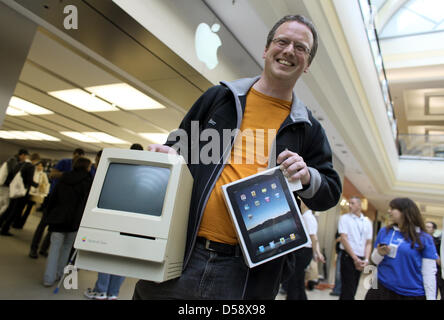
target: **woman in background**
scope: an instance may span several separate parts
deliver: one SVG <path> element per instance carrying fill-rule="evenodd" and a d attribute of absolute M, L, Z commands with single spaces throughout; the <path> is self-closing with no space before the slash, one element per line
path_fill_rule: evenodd
<path fill-rule="evenodd" d="M 416 204 L 410 198 L 395 198 L 390 202 L 388 212 L 393 223 L 379 231 L 371 258 L 378 267 L 378 279 L 377 288 L 367 291 L 366 300 L 436 300 L 436 284 L 435 280 L 437 252 L 432 237 L 426 233 L 423 219 Z"/>

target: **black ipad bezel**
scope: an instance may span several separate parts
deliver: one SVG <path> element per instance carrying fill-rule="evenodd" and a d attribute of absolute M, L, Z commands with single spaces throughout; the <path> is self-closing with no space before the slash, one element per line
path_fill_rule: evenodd
<path fill-rule="evenodd" d="M 253 177 L 228 186 L 226 188 L 226 192 L 229 198 L 230 204 L 232 208 L 243 239 L 250 259 L 252 263 L 257 264 L 265 260 L 269 259 L 282 253 L 301 246 L 307 243 L 308 241 L 307 235 L 304 230 L 302 219 L 299 209 L 295 203 L 294 197 L 288 186 L 286 179 L 279 168 L 276 168 L 275 170 L 263 175 L 257 175 Z M 294 220 L 299 231 L 298 233 L 301 237 L 301 238 L 282 245 L 276 248 L 260 254 L 256 254 L 256 248 L 253 246 L 250 238 L 240 209 L 235 198 L 236 193 L 241 189 L 245 189 L 249 185 L 254 185 L 272 179 L 277 178 L 281 186 Z"/>

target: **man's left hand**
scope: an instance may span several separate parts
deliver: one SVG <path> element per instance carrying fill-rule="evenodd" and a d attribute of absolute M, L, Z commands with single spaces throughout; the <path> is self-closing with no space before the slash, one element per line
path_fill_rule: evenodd
<path fill-rule="evenodd" d="M 295 153 L 288 150 L 284 150 L 286 151 L 281 152 L 277 158 L 277 164 L 280 164 L 281 169 L 286 177 L 291 181 L 295 181 L 299 179 L 303 185 L 309 185 L 311 177 L 307 166 L 302 157 Z"/>

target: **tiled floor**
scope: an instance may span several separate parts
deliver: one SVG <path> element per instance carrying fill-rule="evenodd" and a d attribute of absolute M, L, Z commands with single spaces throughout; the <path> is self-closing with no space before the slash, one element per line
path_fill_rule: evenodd
<path fill-rule="evenodd" d="M 0 236 L 0 300 L 18 299 L 31 300 L 80 300 L 84 299 L 83 292 L 89 287 L 93 287 L 97 278 L 97 273 L 89 271 L 81 270 L 78 273 L 78 288 L 66 290 L 62 284 L 58 293 L 54 293 L 55 286 L 51 288 L 47 288 L 42 285 L 43 274 L 45 269 L 46 258 L 40 256 L 37 260 L 28 257 L 31 240 L 35 229 L 40 219 L 39 212 L 31 214 L 23 230 L 18 230 L 11 228 L 12 237 Z M 134 287 L 138 279 L 126 278 L 121 288 L 119 299 L 128 300 L 132 298 Z M 339 298 L 329 295 L 330 290 L 315 290 L 306 292 L 309 300 L 336 300 Z M 365 291 L 361 285 L 358 290 L 356 298 L 361 300 L 365 295 Z M 278 295 L 277 300 L 285 299 L 284 295 Z"/>

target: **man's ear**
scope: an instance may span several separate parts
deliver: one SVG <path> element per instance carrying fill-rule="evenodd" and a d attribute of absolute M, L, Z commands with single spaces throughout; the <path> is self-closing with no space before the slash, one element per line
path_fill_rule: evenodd
<path fill-rule="evenodd" d="M 266 55 L 266 54 L 268 50 L 268 49 L 269 48 L 265 47 L 262 57 L 264 60 Z"/>

